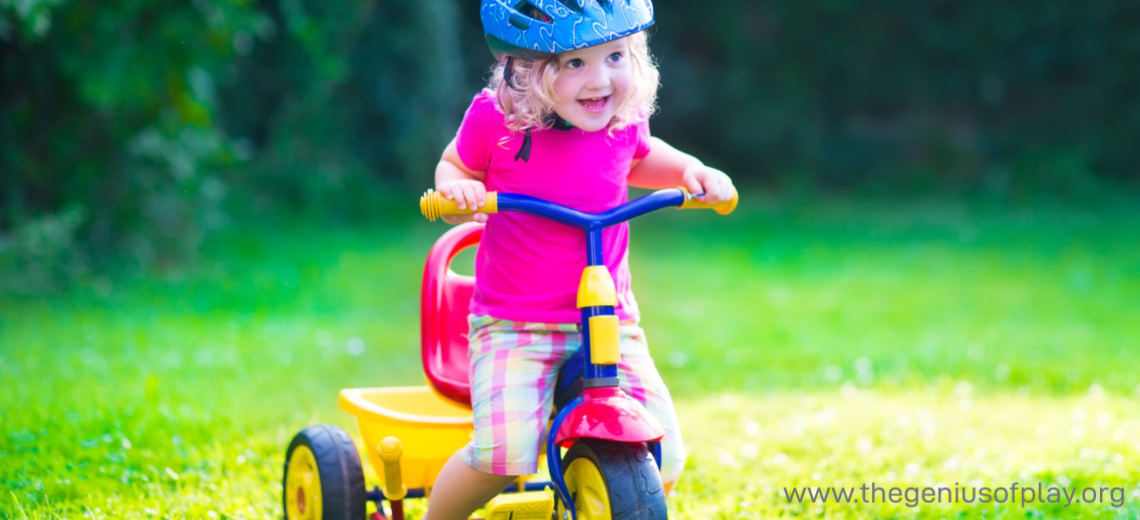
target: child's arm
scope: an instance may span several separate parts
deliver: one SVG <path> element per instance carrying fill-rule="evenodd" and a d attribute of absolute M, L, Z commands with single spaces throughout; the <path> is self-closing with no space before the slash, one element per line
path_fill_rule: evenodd
<path fill-rule="evenodd" d="M 461 209 L 483 207 L 486 197 L 486 189 L 484 183 L 486 172 L 471 170 L 464 165 L 457 152 L 456 139 L 453 139 L 444 150 L 442 157 L 436 168 L 435 177 L 436 190 L 449 199 L 455 200 L 457 207 Z M 468 221 L 486 222 L 488 216 L 482 212 L 469 215 L 445 215 L 441 217 L 446 223 L 455 224 Z"/>
<path fill-rule="evenodd" d="M 731 199 L 735 192 L 731 179 L 720 170 L 706 166 L 698 159 L 673 147 L 656 137 L 651 137 L 651 151 L 642 159 L 633 161 L 628 179 L 629 184 L 636 187 L 650 189 L 660 189 L 684 186 L 692 193 L 704 193 L 703 202 L 713 204 Z"/>

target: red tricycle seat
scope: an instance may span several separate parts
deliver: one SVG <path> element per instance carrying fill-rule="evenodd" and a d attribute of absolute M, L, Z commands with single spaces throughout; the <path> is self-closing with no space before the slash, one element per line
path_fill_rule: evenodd
<path fill-rule="evenodd" d="M 422 360 L 426 378 L 436 393 L 466 407 L 470 407 L 469 361 L 468 354 L 468 314 L 474 286 L 475 277 L 457 274 L 450 269 L 451 262 L 460 251 L 477 245 L 483 233 L 483 225 L 471 222 L 455 226 L 440 237 L 430 250 L 425 266 L 421 296 L 421 326 Z"/>

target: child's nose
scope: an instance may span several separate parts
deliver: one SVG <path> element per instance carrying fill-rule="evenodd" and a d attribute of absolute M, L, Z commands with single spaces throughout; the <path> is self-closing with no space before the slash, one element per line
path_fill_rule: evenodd
<path fill-rule="evenodd" d="M 586 87 L 590 89 L 603 89 L 609 85 L 609 72 L 603 67 L 593 67 L 587 79 Z"/>

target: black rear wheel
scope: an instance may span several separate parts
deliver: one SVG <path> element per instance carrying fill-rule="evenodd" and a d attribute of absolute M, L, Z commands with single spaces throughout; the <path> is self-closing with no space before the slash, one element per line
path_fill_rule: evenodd
<path fill-rule="evenodd" d="M 282 485 L 284 516 L 285 520 L 364 520 L 366 513 L 366 493 L 361 463 L 354 441 L 343 429 L 330 425 L 315 425 L 302 430 L 293 439 L 287 451 Z"/>
<path fill-rule="evenodd" d="M 664 490 L 655 460 L 643 443 L 624 443 L 595 439 L 581 439 L 571 446 L 563 459 L 564 477 L 577 513 L 578 520 L 667 520 L 667 511 Z M 564 518 L 560 511 L 559 518 Z"/>

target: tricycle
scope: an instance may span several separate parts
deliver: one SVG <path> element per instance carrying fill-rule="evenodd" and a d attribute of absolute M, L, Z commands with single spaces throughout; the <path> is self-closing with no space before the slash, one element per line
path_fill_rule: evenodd
<path fill-rule="evenodd" d="M 663 429 L 639 402 L 627 396 L 618 386 L 619 326 L 615 285 L 602 260 L 602 229 L 666 207 L 714 209 L 722 215 L 734 211 L 738 197 L 712 206 L 684 188 L 657 190 L 600 214 L 589 214 L 527 195 L 489 192 L 481 212 L 520 211 L 583 229 L 587 256 L 576 300 L 581 313 L 581 349 L 561 367 L 555 392 L 555 411 L 547 430 L 545 449 L 549 481 L 532 481 L 533 476 L 523 477 L 486 505 L 487 520 L 667 519 L 664 490 L 659 475 Z M 451 262 L 462 250 L 478 245 L 484 224 L 469 222 L 446 231 L 431 248 L 425 265 L 421 296 L 421 355 L 427 386 L 343 389 L 339 395 L 339 408 L 355 416 L 369 461 L 380 485 L 367 490 L 359 453 L 353 438 L 340 427 L 326 424 L 310 426 L 295 435 L 286 452 L 283 481 L 283 504 L 286 520 L 404 520 L 403 500 L 426 497 L 445 461 L 473 437 L 468 372 L 468 312 L 475 278 L 451 271 Z M 431 221 L 443 215 L 472 213 L 430 189 L 420 199 L 420 211 Z M 376 505 L 368 514 L 367 502 Z"/>

